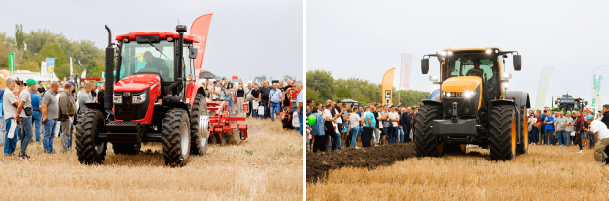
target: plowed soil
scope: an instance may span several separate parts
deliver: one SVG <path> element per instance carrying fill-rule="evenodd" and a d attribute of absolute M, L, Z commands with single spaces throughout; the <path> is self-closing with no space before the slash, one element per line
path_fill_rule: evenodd
<path fill-rule="evenodd" d="M 328 170 L 344 167 L 357 167 L 370 169 L 379 166 L 383 166 L 392 165 L 394 162 L 404 160 L 415 156 L 414 144 L 407 144 L 403 145 L 395 145 L 357 149 L 348 149 L 338 152 L 317 152 L 319 153 L 308 152 L 306 156 L 306 176 L 307 182 L 315 182 L 327 176 Z"/>

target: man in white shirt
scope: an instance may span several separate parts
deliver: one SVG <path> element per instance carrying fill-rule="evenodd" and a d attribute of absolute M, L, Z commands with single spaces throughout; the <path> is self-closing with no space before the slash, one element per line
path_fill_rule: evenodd
<path fill-rule="evenodd" d="M 391 125 L 390 126 L 389 132 L 391 133 L 390 144 L 397 144 L 398 124 L 399 120 L 399 116 L 397 112 L 395 110 L 393 106 L 389 107 L 388 117 L 387 121 L 389 121 Z"/>
<path fill-rule="evenodd" d="M 337 139 L 338 137 L 336 132 L 335 132 L 333 124 L 336 118 L 332 116 L 331 112 L 332 106 L 331 104 L 327 104 L 325 107 L 323 114 L 325 121 L 324 125 L 326 129 L 325 134 L 329 137 L 331 137 L 328 139 Z M 337 141 L 336 140 L 332 140 L 332 150 L 334 151 L 338 151 L 337 145 Z"/>
<path fill-rule="evenodd" d="M 608 145 L 609 147 L 609 130 L 606 125 L 602 122 L 598 120 L 592 120 L 591 115 L 589 115 L 587 119 L 586 119 L 590 125 L 589 124 L 590 129 L 585 129 L 587 133 L 593 134 L 596 142 L 597 142 L 596 147 L 594 151 L 594 157 L 596 161 L 604 162 L 606 163 L 604 164 L 609 166 L 609 160 L 605 160 L 607 159 L 607 156 L 605 152 L 604 154 L 604 150 Z"/>

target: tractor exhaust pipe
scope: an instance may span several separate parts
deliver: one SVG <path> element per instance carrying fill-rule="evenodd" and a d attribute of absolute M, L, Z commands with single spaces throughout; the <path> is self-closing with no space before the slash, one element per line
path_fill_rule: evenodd
<path fill-rule="evenodd" d="M 104 107 L 106 109 L 111 110 L 113 106 L 113 98 L 114 72 L 114 59 L 115 49 L 112 47 L 111 36 L 112 38 L 111 31 L 107 25 L 105 25 L 105 27 L 108 32 L 108 45 L 106 49 L 105 74 L 105 88 L 106 88 L 105 92 Z"/>
<path fill-rule="evenodd" d="M 187 27 L 184 25 L 177 25 L 176 28 L 176 33 L 177 31 L 179 35 L 178 44 L 176 54 L 176 58 L 174 62 L 175 66 L 174 67 L 174 72 L 175 82 L 168 86 L 168 90 L 172 90 L 172 91 L 174 95 L 178 94 L 178 88 L 176 88 L 182 84 L 183 84 L 182 79 L 183 79 L 182 75 L 183 61 L 183 45 L 184 41 L 183 36 L 184 32 L 187 32 Z"/>

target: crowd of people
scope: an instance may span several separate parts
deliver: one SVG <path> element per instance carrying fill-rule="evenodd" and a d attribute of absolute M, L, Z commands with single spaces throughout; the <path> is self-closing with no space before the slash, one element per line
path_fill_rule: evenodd
<path fill-rule="evenodd" d="M 595 160 L 604 162 L 609 165 L 607 157 L 609 142 L 609 104 L 602 106 L 602 111 L 598 111 L 596 115 L 590 111 L 573 111 L 563 112 L 547 110 L 541 111 L 542 110 L 528 111 L 528 123 L 529 145 L 546 145 L 571 146 L 576 145 L 580 148 L 578 153 L 583 153 L 584 148 L 594 149 L 594 154 Z"/>
<path fill-rule="evenodd" d="M 368 102 L 365 109 L 361 106 L 327 100 L 325 104 L 319 103 L 315 103 L 313 99 L 308 99 L 306 103 L 307 114 L 307 119 L 313 119 L 307 129 L 308 138 L 307 149 L 314 152 L 323 151 L 338 151 L 343 150 L 343 140 L 344 142 L 344 147 L 351 147 L 359 149 L 356 142 L 361 142 L 362 147 L 381 146 L 408 143 L 412 141 L 414 129 L 413 127 L 418 109 L 417 107 L 383 106 L 379 104 L 373 105 Z"/>
<path fill-rule="evenodd" d="M 61 151 L 66 152 L 72 148 L 72 139 L 74 127 L 78 119 L 78 114 L 86 108 L 85 104 L 93 102 L 103 103 L 105 90 L 103 83 L 95 81 L 86 81 L 79 86 L 71 81 L 58 81 L 39 83 L 31 78 L 24 82 L 9 78 L 6 82 L 7 87 L 0 89 L 0 135 L 0 145 L 4 145 L 4 155 L 13 156 L 18 143 L 20 143 L 20 151 L 17 157 L 26 160 L 31 157 L 27 154 L 27 146 L 34 140 L 38 142 L 42 141 L 44 152 L 51 154 L 56 153 L 53 144 L 53 138 L 61 137 Z M 300 93 L 304 87 L 301 82 L 286 81 L 287 87 L 283 82 L 273 83 L 271 87 L 267 81 L 263 81 L 261 87 L 256 83 L 247 83 L 247 85 L 240 81 L 234 84 L 223 79 L 218 81 L 210 82 L 206 80 L 206 91 L 210 100 L 227 101 L 231 113 L 238 116 L 244 116 L 274 120 L 276 115 L 281 119 L 284 128 L 299 130 L 302 126 L 302 113 L 304 94 Z M 243 112 L 244 102 L 248 105 L 247 112 Z M 261 107 L 252 108 L 257 105 Z"/>
<path fill-rule="evenodd" d="M 306 103 L 306 116 L 309 121 L 306 130 L 308 139 L 307 150 L 317 151 L 339 151 L 346 147 L 361 148 L 356 146 L 356 142 L 360 141 L 363 147 L 381 146 L 412 142 L 417 111 L 417 107 L 401 107 L 367 103 L 366 107 L 327 100 L 325 104 L 321 103 L 315 103 L 313 99 L 308 99 Z M 594 150 L 595 159 L 609 164 L 606 153 L 609 153 L 609 103 L 595 115 L 593 112 L 587 111 L 560 112 L 546 110 L 528 111 L 528 117 L 527 124 L 529 144 L 534 146 L 539 144 L 565 146 L 579 145 L 579 153 L 583 153 L 584 146 Z"/>
<path fill-rule="evenodd" d="M 284 128 L 298 130 L 302 127 L 302 121 L 303 117 L 301 112 L 304 98 L 304 93 L 300 93 L 303 88 L 302 82 L 298 81 L 294 82 L 287 78 L 284 80 L 271 84 L 267 81 L 263 81 L 259 84 L 255 82 L 250 82 L 245 84 L 241 81 L 233 83 L 223 78 L 216 81 L 205 80 L 206 92 L 209 96 L 208 99 L 216 101 L 227 101 L 229 105 L 235 107 L 228 107 L 232 115 L 257 118 L 275 120 L 276 116 L 280 118 Z M 244 104 L 248 107 L 244 111 Z"/>
<path fill-rule="evenodd" d="M 86 107 L 83 104 L 93 102 L 103 102 L 104 98 L 104 88 L 102 84 L 95 81 L 82 83 L 80 87 L 71 81 L 39 83 L 31 78 L 24 82 L 8 78 L 6 81 L 6 87 L 0 90 L 0 124 L 0 145 L 4 146 L 4 155 L 13 156 L 18 142 L 20 145 L 20 151 L 17 157 L 26 160 L 31 157 L 27 154 L 27 147 L 34 140 L 38 142 L 42 141 L 44 151 L 51 154 L 55 153 L 53 146 L 53 139 L 56 137 L 61 137 L 61 151 L 68 151 L 72 146 L 72 131 L 79 111 Z"/>

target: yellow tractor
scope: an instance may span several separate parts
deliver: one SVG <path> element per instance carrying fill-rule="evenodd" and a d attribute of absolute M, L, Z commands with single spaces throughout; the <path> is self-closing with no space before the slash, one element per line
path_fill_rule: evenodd
<path fill-rule="evenodd" d="M 437 157 L 449 152 L 466 152 L 467 143 L 490 149 L 491 160 L 510 160 L 518 154 L 524 154 L 528 152 L 528 136 L 526 111 L 530 106 L 528 93 L 517 91 L 507 91 L 511 74 L 505 71 L 505 59 L 512 54 L 514 70 L 521 71 L 521 57 L 517 51 L 505 51 L 496 47 L 483 48 L 445 49 L 440 53 L 425 55 L 421 62 L 423 75 L 429 72 L 429 57 L 436 57 L 440 64 L 440 76 L 430 76 L 430 81 L 440 88 L 440 95 L 430 100 L 421 100 L 424 104 L 419 110 L 415 120 L 414 139 L 417 157 Z"/>

